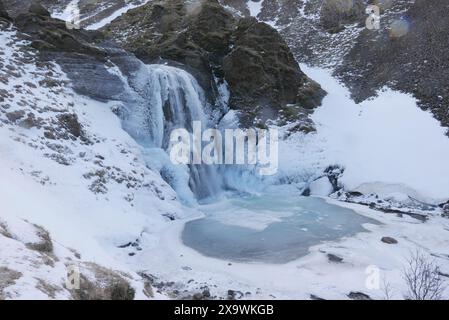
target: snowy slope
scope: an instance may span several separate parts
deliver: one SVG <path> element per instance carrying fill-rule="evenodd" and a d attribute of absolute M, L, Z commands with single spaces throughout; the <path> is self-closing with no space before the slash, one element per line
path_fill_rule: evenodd
<path fill-rule="evenodd" d="M 92 262 L 129 273 L 134 280 L 141 278 L 114 257 L 117 247 L 137 239 L 145 233 L 158 232 L 169 220 L 162 215 L 183 216 L 174 191 L 164 182 L 160 176 L 147 168 L 139 146 L 123 131 L 119 120 L 112 111 L 113 102 L 108 104 L 96 102 L 77 95 L 69 88 L 69 83 L 57 65 L 50 64 L 37 66 L 34 62 L 34 53 L 23 46 L 27 43 L 17 40 L 15 30 L 0 32 L 0 41 L 8 45 L 2 48 L 1 63 L 6 67 L 1 69 L 0 95 L 0 177 L 1 202 L 0 223 L 4 228 L 0 235 L 1 247 L 0 264 L 23 274 L 16 282 L 16 286 L 6 288 L 2 294 L 8 298 L 46 297 L 32 289 L 38 285 L 36 278 L 42 279 L 52 286 L 62 287 L 61 281 L 65 279 L 65 263 L 68 256 L 75 260 L 69 248 L 79 253 L 82 258 L 77 260 L 80 265 Z M 53 260 L 60 261 L 52 267 L 42 267 L 32 261 L 45 258 L 43 254 L 26 248 L 25 244 L 38 242 L 34 224 L 44 227 L 55 247 Z M 61 291 L 55 298 L 69 297 L 67 292 Z M 140 290 L 135 297 L 145 297 Z M 142 287 L 142 281 L 132 280 Z"/>

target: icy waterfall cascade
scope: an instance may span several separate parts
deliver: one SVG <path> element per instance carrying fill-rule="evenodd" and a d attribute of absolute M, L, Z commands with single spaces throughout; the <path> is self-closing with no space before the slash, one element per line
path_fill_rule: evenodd
<path fill-rule="evenodd" d="M 166 65 L 142 65 L 138 72 L 128 80 L 130 86 L 144 101 L 133 105 L 132 110 L 127 110 L 124 125 L 125 129 L 140 143 L 147 148 L 153 149 L 147 156 L 152 158 L 150 162 L 157 160 L 159 169 L 164 178 L 169 182 L 182 198 L 190 198 L 188 188 L 198 200 L 217 195 L 221 190 L 221 183 L 215 167 L 206 165 L 190 165 L 186 168 L 181 168 L 172 164 L 167 154 L 155 151 L 161 149 L 167 151 L 169 144 L 170 134 L 173 129 L 184 128 L 192 132 L 192 121 L 200 121 L 204 129 L 212 127 L 210 112 L 210 108 L 206 100 L 204 92 L 194 77 L 184 70 Z M 190 203 L 192 199 L 183 199 Z M 188 175 L 184 174 L 187 169 Z"/>

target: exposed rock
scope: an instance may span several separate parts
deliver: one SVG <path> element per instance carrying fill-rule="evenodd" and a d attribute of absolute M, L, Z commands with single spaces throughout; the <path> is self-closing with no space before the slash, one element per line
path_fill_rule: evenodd
<path fill-rule="evenodd" d="M 47 9 L 37 2 L 35 1 L 33 1 L 29 7 L 28 12 L 29 10 L 29 13 L 37 15 L 37 16 L 50 17 L 50 13 L 47 10 Z"/>
<path fill-rule="evenodd" d="M 340 257 L 334 254 L 329 253 L 328 255 L 327 253 L 328 260 L 331 262 L 335 263 L 339 263 L 343 262 L 343 258 Z"/>
<path fill-rule="evenodd" d="M 92 32 L 74 29 L 70 30 L 66 28 L 66 23 L 60 20 L 51 18 L 50 14 L 45 8 L 35 2 L 28 12 L 18 15 L 14 20 L 15 25 L 23 32 L 31 36 L 32 46 L 42 52 L 52 51 L 55 52 L 69 52 L 86 54 L 100 58 L 104 58 L 105 53 L 96 46 L 92 44 L 94 40 L 101 38 L 101 34 L 97 32 Z"/>
<path fill-rule="evenodd" d="M 220 1 L 224 6 L 229 7 L 230 7 L 237 10 L 240 14 L 243 14 L 243 16 L 250 16 L 250 11 L 246 3 L 248 1 L 244 0 L 224 0 Z M 254 0 L 254 2 L 257 2 L 262 1 L 264 0 Z"/>
<path fill-rule="evenodd" d="M 381 241 L 387 244 L 397 244 L 398 242 L 397 240 L 391 237 L 383 237 L 382 236 Z"/>
<path fill-rule="evenodd" d="M 5 298 L 3 291 L 5 291 L 3 290 L 9 286 L 14 285 L 16 280 L 20 278 L 22 275 L 22 273 L 15 271 L 5 267 L 0 266 L 0 300 L 6 299 Z"/>
<path fill-rule="evenodd" d="M 192 295 L 192 299 L 195 300 L 203 300 L 204 297 L 202 293 L 196 293 Z"/>
<path fill-rule="evenodd" d="M 102 267 L 93 263 L 88 263 L 87 266 L 90 272 L 93 274 L 94 278 L 89 278 L 81 272 L 80 279 L 80 289 L 75 289 L 71 291 L 72 295 L 75 300 L 133 300 L 135 295 L 135 290 L 124 277 L 124 276 L 115 271 Z"/>
<path fill-rule="evenodd" d="M 32 243 L 28 243 L 26 244 L 27 248 L 44 253 L 52 253 L 53 251 L 53 243 L 50 236 L 49 232 L 43 228 L 37 225 L 34 225 L 37 231 L 37 235 L 40 239 L 40 241 L 38 242 Z"/>
<path fill-rule="evenodd" d="M 323 301 L 327 299 L 325 299 L 320 297 L 313 294 L 311 294 L 310 297 L 311 300 Z"/>
<path fill-rule="evenodd" d="M 344 25 L 358 21 L 361 21 L 364 16 L 365 6 L 365 1 L 361 0 L 324 0 L 321 9 L 320 16 L 320 20 L 323 27 L 331 33 L 338 32 L 344 29 Z"/>
<path fill-rule="evenodd" d="M 104 28 L 104 32 L 110 37 L 118 41 L 127 49 L 135 53 L 139 58 L 148 63 L 160 62 L 161 59 L 170 61 L 192 73 L 207 93 L 210 101 L 214 102 L 218 94 L 217 82 L 227 81 L 231 94 L 229 107 L 239 111 L 243 125 L 252 125 L 255 119 L 262 124 L 268 119 L 276 119 L 284 113 L 291 114 L 290 119 L 294 120 L 305 116 L 300 108 L 312 109 L 320 104 L 325 93 L 318 84 L 312 81 L 302 72 L 284 40 L 274 28 L 253 18 L 238 19 L 234 17 L 215 0 L 204 1 L 198 6 L 189 5 L 179 0 L 151 3 L 129 11 Z"/>
<path fill-rule="evenodd" d="M 393 2 L 395 6 L 404 6 L 404 2 L 411 7 L 399 12 L 394 16 L 382 16 L 381 31 L 363 30 L 357 40 L 355 45 L 346 57 L 342 66 L 337 69 L 337 73 L 351 89 L 353 97 L 358 102 L 375 95 L 377 90 L 387 85 L 394 89 L 413 94 L 418 100 L 421 107 L 426 110 L 430 110 L 439 121 L 445 126 L 449 126 L 449 115 L 448 111 L 449 99 L 449 89 L 447 85 L 449 70 L 449 64 L 447 60 L 447 48 L 449 44 L 449 39 L 445 33 L 440 30 L 449 30 L 449 21 L 446 16 L 449 11 L 449 2 L 440 0 L 416 0 L 415 2 L 397 1 Z"/>
<path fill-rule="evenodd" d="M 202 294 L 204 298 L 209 298 L 211 297 L 210 290 L 207 288 L 203 290 Z"/>
<path fill-rule="evenodd" d="M 349 298 L 353 300 L 372 300 L 370 296 L 364 293 L 360 292 L 350 292 L 348 295 Z"/>
<path fill-rule="evenodd" d="M 355 197 L 359 197 L 363 196 L 363 193 L 362 193 L 358 191 L 350 191 L 346 192 L 346 195 L 351 198 Z"/>
<path fill-rule="evenodd" d="M 447 202 L 440 205 L 440 206 L 442 210 L 442 216 L 448 218 L 449 218 L 449 201 Z"/>
<path fill-rule="evenodd" d="M 72 136 L 76 137 L 80 137 L 82 133 L 82 131 L 81 124 L 79 123 L 77 115 L 72 113 L 64 113 L 57 116 L 61 126 L 69 132 Z"/>
<path fill-rule="evenodd" d="M 311 182 L 309 186 L 309 194 L 311 195 L 322 196 L 326 196 L 330 195 L 333 191 L 333 187 L 329 180 L 328 176 L 324 176 L 320 178 Z"/>
<path fill-rule="evenodd" d="M 243 297 L 243 293 L 239 291 L 233 290 L 228 290 L 227 295 L 228 300 L 237 300 L 242 298 Z"/>
<path fill-rule="evenodd" d="M 0 19 L 10 20 L 10 17 L 7 11 L 6 10 L 4 5 L 2 1 L 0 0 Z"/>

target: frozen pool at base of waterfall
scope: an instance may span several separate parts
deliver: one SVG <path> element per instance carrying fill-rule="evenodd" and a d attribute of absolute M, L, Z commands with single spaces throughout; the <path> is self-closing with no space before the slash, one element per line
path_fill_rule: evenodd
<path fill-rule="evenodd" d="M 194 249 L 205 256 L 238 262 L 286 263 L 297 259 L 307 254 L 310 247 L 326 241 L 333 241 L 365 231 L 362 225 L 366 223 L 379 224 L 379 222 L 358 214 L 350 209 L 327 203 L 324 199 L 279 193 L 275 194 L 252 195 L 228 198 L 215 203 L 201 206 L 200 210 L 205 213 L 205 217 L 191 221 L 186 224 L 182 234 L 182 239 L 185 245 Z"/>

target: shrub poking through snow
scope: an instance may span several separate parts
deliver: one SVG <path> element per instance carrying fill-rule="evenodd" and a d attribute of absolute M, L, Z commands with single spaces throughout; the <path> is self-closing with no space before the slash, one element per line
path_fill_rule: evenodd
<path fill-rule="evenodd" d="M 403 275 L 407 285 L 408 291 L 404 298 L 411 300 L 441 300 L 445 287 L 444 281 L 441 277 L 440 267 L 432 260 L 428 260 L 421 252 L 417 251 L 409 258 L 408 263 Z"/>
<path fill-rule="evenodd" d="M 19 279 L 22 275 L 21 273 L 7 268 L 5 267 L 0 267 L 0 300 L 6 299 L 5 298 L 3 294 L 3 290 L 7 287 L 15 284 L 15 280 Z"/>

